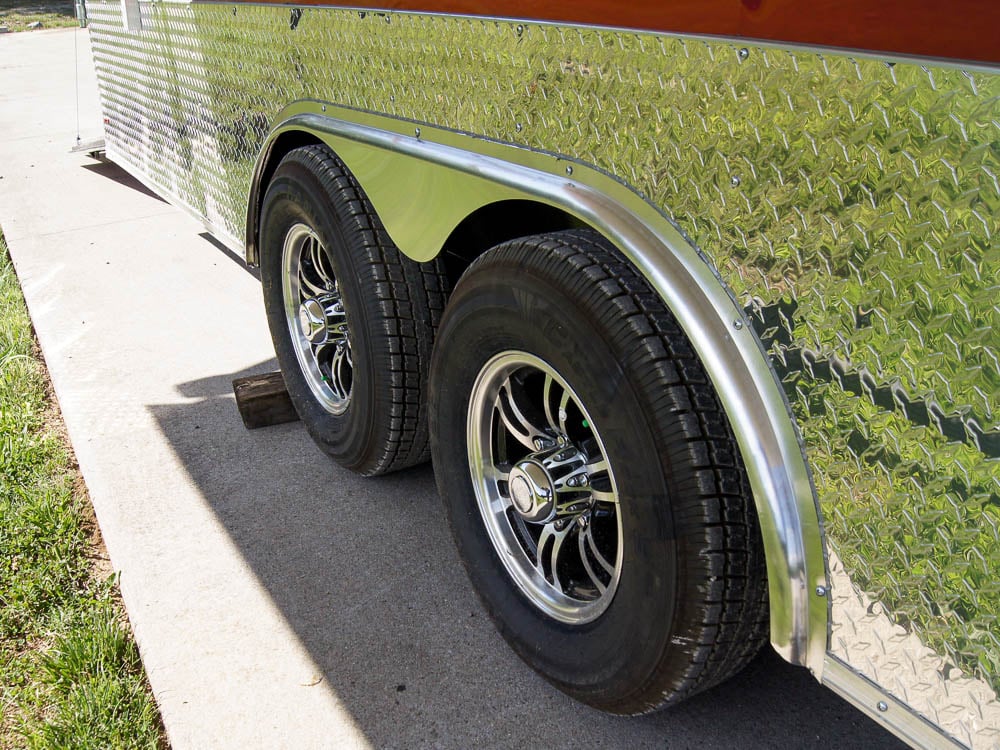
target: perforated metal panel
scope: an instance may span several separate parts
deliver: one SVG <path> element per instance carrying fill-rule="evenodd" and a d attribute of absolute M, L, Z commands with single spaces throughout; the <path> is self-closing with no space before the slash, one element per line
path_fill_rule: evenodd
<path fill-rule="evenodd" d="M 313 98 L 572 156 L 617 176 L 674 219 L 710 259 L 752 320 L 788 395 L 806 446 L 830 548 L 833 592 L 831 652 L 969 746 L 1000 747 L 1000 427 L 1000 153 L 1000 77 L 982 72 L 629 33 L 463 19 L 305 9 L 294 25 L 289 7 L 163 4 L 141 5 L 142 32 L 125 31 L 119 3 L 93 3 L 89 10 L 110 149 L 166 193 L 180 200 L 232 238 L 242 237 L 252 166 L 273 117 L 294 99 Z"/>

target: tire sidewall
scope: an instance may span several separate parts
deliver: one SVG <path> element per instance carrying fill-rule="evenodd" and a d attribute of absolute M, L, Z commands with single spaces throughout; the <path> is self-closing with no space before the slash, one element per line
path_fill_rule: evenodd
<path fill-rule="evenodd" d="M 371 344 L 362 333 L 371 330 L 369 313 L 361 289 L 357 264 L 351 253 L 348 218 L 340 215 L 337 195 L 331 195 L 314 173 L 301 163 L 285 161 L 280 165 L 266 192 L 262 205 L 260 241 L 261 275 L 266 314 L 276 352 L 291 401 L 310 434 L 324 450 L 348 468 L 366 454 L 371 440 L 376 398 L 372 388 L 376 373 Z M 350 400 L 344 412 L 332 415 L 315 397 L 301 369 L 288 326 L 283 299 L 283 245 L 288 232 L 298 223 L 305 224 L 315 232 L 329 259 L 336 278 L 346 314 L 353 365 L 353 375 Z"/>

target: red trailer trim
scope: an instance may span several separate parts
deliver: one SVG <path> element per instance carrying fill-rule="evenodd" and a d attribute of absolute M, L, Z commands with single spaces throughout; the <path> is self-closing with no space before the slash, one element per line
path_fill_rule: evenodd
<path fill-rule="evenodd" d="M 996 0 L 955 0 L 948 2 L 929 0 L 631 0 L 620 4 L 602 0 L 532 0 L 514 3 L 497 0 L 385 0 L 377 3 L 324 0 L 277 0 L 280 4 L 467 15 L 616 27 L 684 34 L 707 35 L 830 47 L 995 64 L 1000 63 L 1000 3 Z M 237 2 L 254 2 L 259 0 L 233 0 Z"/>

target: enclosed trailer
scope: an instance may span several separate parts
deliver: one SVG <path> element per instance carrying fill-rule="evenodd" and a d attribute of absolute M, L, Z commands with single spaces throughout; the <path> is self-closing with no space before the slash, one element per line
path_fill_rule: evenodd
<path fill-rule="evenodd" d="M 260 268 L 269 323 L 290 396 L 318 445 L 346 467 L 371 475 L 433 459 L 460 553 L 489 613 L 515 651 L 557 687 L 603 710 L 634 715 L 670 704 L 721 681 L 745 664 L 764 641 L 915 746 L 1000 747 L 1000 226 L 1000 6 L 988 1 L 807 3 L 796 0 L 502 4 L 485 0 L 404 0 L 386 5 L 87 1 L 110 159 L 201 220 L 219 240 Z"/>

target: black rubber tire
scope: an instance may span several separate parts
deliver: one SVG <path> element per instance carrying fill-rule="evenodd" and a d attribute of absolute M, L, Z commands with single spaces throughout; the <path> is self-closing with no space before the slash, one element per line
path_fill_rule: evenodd
<path fill-rule="evenodd" d="M 407 258 L 394 246 L 361 188 L 342 162 L 324 146 L 315 145 L 294 149 L 283 158 L 272 177 L 262 203 L 260 231 L 261 275 L 265 306 L 276 354 L 293 404 L 315 442 L 339 464 L 364 475 L 375 475 L 405 468 L 429 459 L 426 396 L 427 375 L 434 335 L 446 301 L 447 281 L 441 261 L 420 264 Z M 334 416 L 317 401 L 303 375 L 289 333 L 282 300 L 282 247 L 289 229 L 302 222 L 317 234 L 331 261 L 346 311 L 354 373 L 350 400 L 344 413 Z"/>
<path fill-rule="evenodd" d="M 443 318 L 431 368 L 430 396 L 431 438 L 437 482 L 463 562 L 489 614 L 512 647 L 531 667 L 568 694 L 599 709 L 620 714 L 642 714 L 678 701 L 719 682 L 743 668 L 767 639 L 768 609 L 765 564 L 757 519 L 733 433 L 696 354 L 675 320 L 645 281 L 615 248 L 593 231 L 570 230 L 506 242 L 477 259 L 457 284 Z M 477 506 L 465 449 L 470 393 L 483 365 L 501 351 L 522 350 L 542 358 L 568 381 L 598 426 L 619 485 L 624 554 L 620 583 L 607 610 L 586 625 L 565 625 L 547 616 L 522 594 L 500 562 Z"/>

